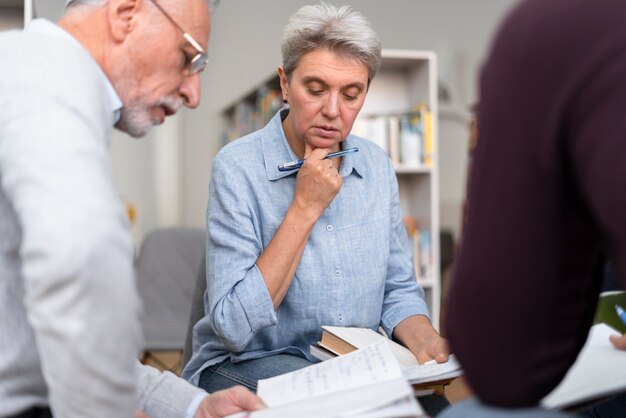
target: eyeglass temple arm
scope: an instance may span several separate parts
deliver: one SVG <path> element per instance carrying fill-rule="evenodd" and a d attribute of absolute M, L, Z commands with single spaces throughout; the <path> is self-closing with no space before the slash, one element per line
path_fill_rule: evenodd
<path fill-rule="evenodd" d="M 194 39 L 193 38 L 189 33 L 185 32 L 183 32 L 183 37 L 195 48 L 202 53 L 204 52 L 204 48 Z"/>

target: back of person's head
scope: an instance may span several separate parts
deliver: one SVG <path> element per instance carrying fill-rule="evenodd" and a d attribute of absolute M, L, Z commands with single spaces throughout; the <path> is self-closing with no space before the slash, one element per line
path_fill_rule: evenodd
<path fill-rule="evenodd" d="M 306 53 L 321 49 L 328 49 L 340 55 L 354 59 L 363 64 L 367 67 L 369 81 L 373 79 L 380 66 L 381 60 L 381 43 L 379 37 L 365 17 L 348 6 L 336 7 L 323 2 L 317 5 L 310 5 L 300 8 L 289 20 L 283 32 L 281 47 L 284 70 L 288 80 L 302 57 Z"/>
<path fill-rule="evenodd" d="M 109 0 L 66 0 L 66 8 L 77 6 L 97 6 L 105 4 Z M 219 4 L 221 0 L 205 0 L 208 6 L 211 13 L 213 13 Z"/>

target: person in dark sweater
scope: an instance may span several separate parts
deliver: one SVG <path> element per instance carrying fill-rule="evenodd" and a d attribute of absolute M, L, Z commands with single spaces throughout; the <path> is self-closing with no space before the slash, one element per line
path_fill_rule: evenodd
<path fill-rule="evenodd" d="M 591 325 L 602 280 L 603 255 L 613 258 L 619 277 L 626 277 L 626 130 L 621 126 L 626 114 L 626 2 L 613 0 L 578 1 L 566 0 L 526 0 L 515 7 L 501 26 L 482 72 L 480 95 L 480 139 L 475 151 L 467 223 L 448 300 L 446 334 L 465 371 L 468 383 L 479 399 L 470 407 L 486 409 L 475 416 L 498 416 L 527 409 L 527 416 L 558 416 L 536 408 L 540 400 L 560 382 L 582 348 Z M 626 336 L 612 336 L 614 347 L 626 349 Z M 460 408 L 448 409 L 450 417 Z"/>

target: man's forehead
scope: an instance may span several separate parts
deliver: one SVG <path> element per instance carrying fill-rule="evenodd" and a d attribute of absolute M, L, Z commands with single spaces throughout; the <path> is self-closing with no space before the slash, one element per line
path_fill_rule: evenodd
<path fill-rule="evenodd" d="M 172 16 L 177 20 L 184 30 L 188 32 L 201 43 L 204 48 L 206 48 L 210 29 L 210 19 L 208 7 L 205 0 L 159 0 L 163 6 L 168 8 L 168 12 L 172 13 Z"/>

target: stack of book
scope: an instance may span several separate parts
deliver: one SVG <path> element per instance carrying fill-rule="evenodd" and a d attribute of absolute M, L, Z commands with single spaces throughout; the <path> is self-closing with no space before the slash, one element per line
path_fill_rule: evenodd
<path fill-rule="evenodd" d="M 463 374 L 462 370 L 454 355 L 450 356 L 448 362 L 444 363 L 429 362 L 425 364 L 420 364 L 410 350 L 379 333 L 368 328 L 323 326 L 322 340 L 316 345 L 310 345 L 311 355 L 323 361 L 346 354 L 382 341 L 388 345 L 402 371 L 404 378 L 412 385 L 416 395 L 419 396 L 434 393 L 442 393 L 445 386 Z"/>

